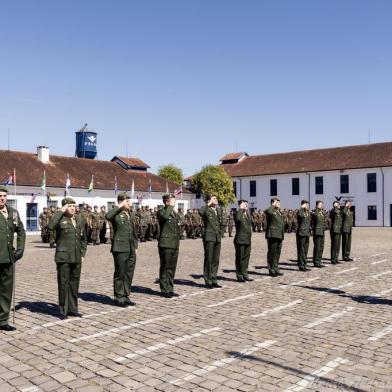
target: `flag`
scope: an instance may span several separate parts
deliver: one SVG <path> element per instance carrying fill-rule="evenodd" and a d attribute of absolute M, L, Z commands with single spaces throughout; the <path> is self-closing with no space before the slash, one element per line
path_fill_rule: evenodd
<path fill-rule="evenodd" d="M 41 188 L 45 194 L 46 190 L 46 173 L 44 170 L 44 172 L 41 184 Z"/>
<path fill-rule="evenodd" d="M 151 199 L 152 186 L 151 185 L 151 178 L 149 178 L 148 192 L 150 196 Z"/>
<path fill-rule="evenodd" d="M 167 180 L 166 182 L 166 194 L 170 193 L 169 192 L 169 188 Z"/>
<path fill-rule="evenodd" d="M 136 197 L 138 201 L 139 204 L 141 204 L 144 197 L 144 195 L 137 195 L 137 197 Z"/>
<path fill-rule="evenodd" d="M 15 182 L 14 175 L 12 173 L 8 173 L 8 177 L 6 181 L 4 181 L 3 185 L 7 186 L 9 185 L 13 185 Z"/>
<path fill-rule="evenodd" d="M 132 177 L 131 195 L 132 198 L 134 196 L 135 188 L 134 184 L 134 180 Z"/>
<path fill-rule="evenodd" d="M 71 182 L 70 179 L 69 174 L 67 174 L 66 186 L 65 187 L 66 195 L 70 195 Z"/>
<path fill-rule="evenodd" d="M 114 182 L 114 192 L 116 196 L 118 192 L 118 187 L 117 178 L 115 175 Z"/>
<path fill-rule="evenodd" d="M 91 180 L 88 190 L 89 193 L 93 191 L 94 187 L 94 177 L 93 174 Z"/>
<path fill-rule="evenodd" d="M 174 195 L 176 196 L 181 194 L 182 196 L 182 185 L 180 186 L 174 191 Z"/>

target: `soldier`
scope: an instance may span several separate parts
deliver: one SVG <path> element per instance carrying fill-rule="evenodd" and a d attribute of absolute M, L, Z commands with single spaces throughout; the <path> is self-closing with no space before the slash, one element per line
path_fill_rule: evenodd
<path fill-rule="evenodd" d="M 353 215 L 351 211 L 351 201 L 346 201 L 342 213 L 343 222 L 342 223 L 342 256 L 344 261 L 354 261 L 350 256 L 351 248 L 352 230 L 353 226 Z"/>
<path fill-rule="evenodd" d="M 239 200 L 238 203 L 239 208 L 234 215 L 234 220 L 236 228 L 236 234 L 234 239 L 235 251 L 235 256 L 236 274 L 238 282 L 254 281 L 248 275 L 248 269 L 251 251 L 251 245 L 252 227 L 251 218 L 248 213 L 248 204 L 247 200 Z"/>
<path fill-rule="evenodd" d="M 320 268 L 325 267 L 322 264 L 322 257 L 324 249 L 325 235 L 326 224 L 326 220 L 323 209 L 323 201 L 316 201 L 316 207 L 312 215 L 311 225 L 313 234 L 313 242 L 314 246 L 313 251 L 313 262 L 315 267 Z"/>
<path fill-rule="evenodd" d="M 107 227 L 108 229 L 106 218 L 105 219 L 106 212 L 106 208 L 105 206 L 101 206 L 100 211 L 100 236 L 99 234 L 100 243 L 105 244 L 107 241 Z"/>
<path fill-rule="evenodd" d="M 201 233 L 200 216 L 197 210 L 195 209 L 194 209 L 191 216 L 192 234 L 191 238 L 194 239 L 198 238 L 199 237 Z"/>
<path fill-rule="evenodd" d="M 255 210 L 253 210 L 251 217 L 251 223 L 253 232 L 255 232 L 257 231 L 257 227 L 258 215 L 256 208 Z"/>
<path fill-rule="evenodd" d="M 301 208 L 298 210 L 297 215 L 298 226 L 296 235 L 297 251 L 297 257 L 299 270 L 305 272 L 311 270 L 307 268 L 307 258 L 309 246 L 309 242 L 311 226 L 311 215 L 309 211 L 309 202 L 306 200 L 301 200 Z"/>
<path fill-rule="evenodd" d="M 140 241 L 142 242 L 146 242 L 146 237 L 147 233 L 148 223 L 147 211 L 146 211 L 148 207 L 141 207 L 139 214 L 140 234 Z"/>
<path fill-rule="evenodd" d="M 179 295 L 174 292 L 173 285 L 179 251 L 181 232 L 181 224 L 179 215 L 174 210 L 176 200 L 174 194 L 167 194 L 163 196 L 163 202 L 165 207 L 158 212 L 158 216 L 160 228 L 160 235 L 158 239 L 158 246 L 160 262 L 159 279 L 160 289 L 163 297 L 171 298 Z"/>
<path fill-rule="evenodd" d="M 58 292 L 60 316 L 61 319 L 66 319 L 70 316 L 77 317 L 83 317 L 78 311 L 78 294 L 81 272 L 82 263 L 86 253 L 87 243 L 83 219 L 75 217 L 75 202 L 71 197 L 67 197 L 62 200 L 62 208 L 54 215 L 49 224 L 49 229 L 56 231 L 56 236 L 57 242 L 55 258 L 57 269 Z"/>
<path fill-rule="evenodd" d="M 49 242 L 47 224 L 48 226 L 48 216 L 47 207 L 44 207 L 43 210 L 44 211 L 40 213 L 39 218 L 39 223 L 41 230 L 41 238 L 43 243 L 45 243 Z"/>
<path fill-rule="evenodd" d="M 228 215 L 226 209 L 222 208 L 221 211 L 221 226 L 222 238 L 225 238 L 225 234 L 227 229 L 227 223 L 228 225 L 227 219 L 228 221 Z"/>
<path fill-rule="evenodd" d="M 49 225 L 50 221 L 55 214 L 56 212 L 56 208 L 53 206 L 51 206 L 48 212 L 48 239 L 50 244 L 50 248 L 54 248 L 55 247 L 56 239 L 56 231 L 52 230 L 49 229 Z"/>
<path fill-rule="evenodd" d="M 94 211 L 91 213 L 90 217 L 91 237 L 94 246 L 95 245 L 99 245 L 100 234 L 101 224 L 101 216 L 99 212 L 99 208 L 98 206 L 94 206 Z"/>
<path fill-rule="evenodd" d="M 182 209 L 180 207 L 178 210 L 178 214 L 180 221 L 180 228 L 181 238 L 179 239 L 183 240 L 185 238 L 184 233 L 186 229 L 186 223 L 184 214 Z M 159 221 L 158 223 L 158 228 L 159 226 Z"/>
<path fill-rule="evenodd" d="M 132 210 L 132 206 L 130 202 L 130 196 L 124 192 L 117 195 L 118 205 L 110 210 L 106 215 L 106 219 L 111 222 L 113 229 L 113 238 L 111 250 L 114 260 L 114 265 L 115 269 L 113 278 L 114 296 L 116 304 L 121 307 L 133 306 L 136 304 L 129 298 L 136 262 L 136 250 L 138 245 L 137 236 L 137 231 Z"/>
<path fill-rule="evenodd" d="M 12 299 L 15 268 L 14 264 L 23 257 L 25 242 L 25 232 L 23 224 L 20 219 L 19 214 L 16 210 L 6 205 L 8 190 L 6 186 L 0 186 L 0 283 L 0 330 L 5 331 L 13 331 L 17 328 L 8 324 L 8 322 Z M 14 233 L 17 233 L 17 249 L 14 251 Z"/>
<path fill-rule="evenodd" d="M 331 226 L 330 224 L 331 244 L 331 264 L 341 264 L 338 260 L 340 251 L 341 236 L 342 228 L 342 224 L 343 220 L 339 202 L 334 200 L 333 208 L 330 212 Z"/>
<path fill-rule="evenodd" d="M 203 238 L 204 252 L 204 278 L 206 286 L 209 289 L 222 287 L 217 282 L 217 274 L 219 266 L 219 262 L 222 236 L 220 221 L 221 223 L 220 211 L 217 207 L 219 203 L 215 195 L 207 195 L 205 200 L 207 204 L 200 209 L 199 213 L 203 220 L 205 229 Z"/>
<path fill-rule="evenodd" d="M 282 214 L 280 210 L 280 199 L 275 197 L 271 199 L 271 207 L 264 211 L 267 220 L 266 227 L 266 236 L 268 247 L 267 260 L 268 264 L 269 276 L 276 277 L 284 274 L 279 271 L 279 261 L 282 247 L 282 243 L 284 239 L 284 222 Z"/>
<path fill-rule="evenodd" d="M 234 214 L 233 210 L 231 210 L 228 216 L 228 231 L 229 237 L 232 237 L 233 229 L 235 224 L 234 221 Z"/>

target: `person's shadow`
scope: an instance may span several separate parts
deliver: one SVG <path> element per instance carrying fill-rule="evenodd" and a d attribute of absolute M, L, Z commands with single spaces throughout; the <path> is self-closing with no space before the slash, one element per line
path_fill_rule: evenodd
<path fill-rule="evenodd" d="M 144 294 L 154 296 L 160 296 L 162 295 L 161 292 L 147 287 L 141 286 L 132 286 L 131 288 L 131 292 L 134 293 Z"/>
<path fill-rule="evenodd" d="M 40 301 L 28 302 L 30 301 L 24 301 L 17 303 L 15 306 L 15 310 L 17 311 L 22 309 L 26 309 L 32 313 L 36 313 L 48 315 L 55 316 L 57 317 L 60 313 L 59 312 L 59 308 L 57 304 Z"/>
<path fill-rule="evenodd" d="M 189 286 L 194 287 L 205 287 L 205 285 L 203 284 L 198 283 L 191 280 L 183 279 L 174 279 L 174 284 L 179 285 Z"/>
<path fill-rule="evenodd" d="M 94 302 L 107 305 L 112 305 L 115 303 L 113 299 L 111 297 L 97 293 L 84 292 L 78 294 L 78 297 L 82 300 L 86 302 Z"/>

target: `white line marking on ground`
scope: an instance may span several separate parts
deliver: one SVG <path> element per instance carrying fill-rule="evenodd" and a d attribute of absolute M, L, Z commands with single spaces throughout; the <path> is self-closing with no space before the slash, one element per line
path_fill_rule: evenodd
<path fill-rule="evenodd" d="M 139 357 L 166 347 L 175 345 L 192 339 L 197 338 L 210 333 L 221 330 L 222 329 L 218 327 L 213 327 L 215 328 L 200 330 L 202 331 L 189 335 L 184 335 L 180 337 L 174 338 L 176 339 L 171 339 L 163 343 L 159 343 L 155 345 L 147 347 L 147 348 L 139 350 L 121 357 L 114 359 L 115 362 L 123 362 L 129 359 L 133 359 Z"/>
<path fill-rule="evenodd" d="M 271 340 L 267 340 L 267 341 L 257 344 L 253 347 L 247 350 L 244 350 L 238 353 L 232 355 L 221 360 L 216 361 L 212 363 L 212 364 L 196 370 L 189 374 L 177 379 L 170 381 L 170 385 L 171 384 L 179 386 L 195 378 L 216 370 L 217 368 L 221 368 L 231 363 L 236 360 L 252 354 L 257 351 L 263 348 L 267 348 L 277 342 Z"/>
<path fill-rule="evenodd" d="M 164 320 L 169 318 L 173 318 L 175 316 L 164 316 L 155 318 L 152 319 L 144 320 L 127 325 L 126 325 L 97 333 L 76 338 L 67 341 L 73 343 L 86 340 L 92 339 L 110 334 L 115 333 L 122 331 L 127 330 L 133 327 L 137 327 L 143 325 L 150 324 L 155 322 Z"/>
<path fill-rule="evenodd" d="M 336 272 L 334 273 L 337 275 L 344 274 L 358 269 L 357 267 L 353 267 L 353 268 L 348 269 Z"/>
<path fill-rule="evenodd" d="M 369 257 L 375 257 L 387 254 L 388 253 L 380 253 L 372 255 Z"/>
<path fill-rule="evenodd" d="M 39 388 L 35 386 L 29 386 L 31 387 L 27 387 L 20 390 L 22 392 L 38 392 L 39 390 Z"/>
<path fill-rule="evenodd" d="M 392 273 L 392 270 L 388 270 L 386 271 L 385 271 L 381 273 L 374 275 L 371 276 L 371 278 L 377 278 L 382 276 L 387 275 Z"/>
<path fill-rule="evenodd" d="M 313 281 L 318 280 L 321 278 L 319 277 L 315 277 L 313 278 L 300 281 L 293 282 L 289 284 L 281 286 L 281 288 L 286 288 L 294 286 L 305 283 L 308 283 Z"/>
<path fill-rule="evenodd" d="M 386 262 L 389 260 L 387 259 L 381 259 L 383 260 L 376 261 L 371 263 L 371 265 L 375 265 Z"/>
<path fill-rule="evenodd" d="M 374 294 L 373 296 L 377 297 L 385 295 L 390 293 L 391 291 L 392 293 L 392 289 L 387 289 L 385 290 L 384 290 L 380 292 Z"/>
<path fill-rule="evenodd" d="M 225 304 L 248 298 L 253 297 L 259 294 L 263 293 L 263 291 L 259 291 L 261 292 L 258 292 L 242 296 L 225 300 L 221 302 L 215 303 L 206 306 L 209 308 L 225 305 Z"/>
<path fill-rule="evenodd" d="M 353 282 L 349 282 L 342 285 L 335 287 L 330 288 L 324 291 L 319 293 L 319 295 L 323 295 L 330 292 L 335 292 L 333 291 L 339 290 L 346 287 L 350 287 L 353 286 L 354 283 Z"/>
<path fill-rule="evenodd" d="M 271 309 L 269 309 L 261 313 L 252 315 L 250 316 L 254 318 L 262 317 L 268 314 L 277 312 L 284 309 L 289 308 L 298 304 L 302 303 L 302 300 L 300 299 L 295 301 L 294 301 L 284 305 L 281 305 Z"/>
<path fill-rule="evenodd" d="M 355 309 L 354 307 L 350 307 L 350 306 L 345 309 L 345 310 L 338 312 L 332 314 L 326 317 L 318 319 L 311 323 L 305 325 L 303 328 L 312 328 L 321 324 L 325 322 L 329 322 L 337 318 L 342 316 Z"/>
<path fill-rule="evenodd" d="M 324 376 L 331 372 L 340 365 L 349 362 L 347 359 L 341 358 L 337 358 L 329 362 L 324 366 L 308 375 L 298 382 L 293 386 L 285 390 L 284 392 L 297 392 L 301 391 L 306 388 L 316 380 L 319 378 Z"/>
<path fill-rule="evenodd" d="M 193 293 L 185 294 L 181 295 L 178 297 L 173 297 L 172 300 L 178 300 L 183 299 L 188 297 L 192 297 L 202 295 L 209 292 L 211 292 L 214 290 L 208 289 L 206 290 L 204 290 Z M 213 289 L 215 290 L 219 290 L 227 288 L 227 286 L 222 286 L 222 287 L 218 289 Z"/>
<path fill-rule="evenodd" d="M 382 338 L 388 334 L 392 332 L 392 325 L 389 326 L 385 328 L 381 331 L 380 331 L 374 335 L 368 338 L 369 341 L 376 341 Z"/>

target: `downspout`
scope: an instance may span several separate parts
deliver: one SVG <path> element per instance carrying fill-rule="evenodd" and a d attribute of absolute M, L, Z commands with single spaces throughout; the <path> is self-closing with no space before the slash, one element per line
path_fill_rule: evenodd
<path fill-rule="evenodd" d="M 385 226 L 385 208 L 384 201 L 385 197 L 384 194 L 384 173 L 382 168 L 380 168 L 382 175 L 382 224 L 384 228 Z"/>

